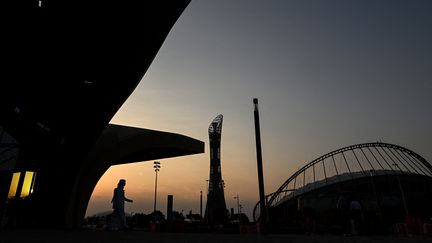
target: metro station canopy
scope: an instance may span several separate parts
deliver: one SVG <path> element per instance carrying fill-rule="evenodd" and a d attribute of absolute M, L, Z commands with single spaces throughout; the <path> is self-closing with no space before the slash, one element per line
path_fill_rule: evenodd
<path fill-rule="evenodd" d="M 204 143 L 189 137 L 172 133 L 108 124 L 117 111 L 131 94 L 143 77 L 171 29 L 190 1 L 186 0 L 166 1 L 130 1 L 92 0 L 80 1 L 58 0 L 15 0 L 2 4 L 1 33 L 3 43 L 1 47 L 2 71 L 0 75 L 0 162 L 13 151 L 14 156 L 8 158 L 8 166 L 0 167 L 0 220 L 5 208 L 6 197 L 13 173 L 34 172 L 37 176 L 24 211 L 7 210 L 15 222 L 31 225 L 79 226 L 83 218 L 90 195 L 98 180 L 111 165 L 193 154 L 204 152 Z M 13 143 L 13 150 L 4 146 Z M 54 192 L 56 197 L 55 203 L 51 202 Z M 17 198 L 20 190 L 18 185 Z"/>

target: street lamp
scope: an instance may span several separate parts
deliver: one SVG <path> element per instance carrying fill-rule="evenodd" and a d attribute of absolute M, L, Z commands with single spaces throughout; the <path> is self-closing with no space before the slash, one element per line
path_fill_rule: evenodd
<path fill-rule="evenodd" d="M 156 206 L 157 190 L 157 179 L 158 171 L 160 170 L 161 166 L 159 161 L 155 161 L 154 163 L 155 173 L 155 187 L 154 204 L 154 212 L 156 212 Z"/>

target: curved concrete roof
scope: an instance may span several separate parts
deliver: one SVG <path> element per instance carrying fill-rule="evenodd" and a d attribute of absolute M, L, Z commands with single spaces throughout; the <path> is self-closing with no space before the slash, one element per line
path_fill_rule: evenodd
<path fill-rule="evenodd" d="M 112 165 L 167 158 L 200 153 L 204 153 L 204 143 L 200 141 L 183 135 L 167 132 L 117 125 L 109 124 L 104 131 L 101 138 L 97 141 L 95 149 L 102 150 L 98 153 L 103 153 L 107 156 L 109 156 L 110 164 Z"/>
<path fill-rule="evenodd" d="M 35 189 L 31 196 L 31 211 L 22 214 L 27 218 L 20 221 L 30 224 L 55 226 L 78 225 L 85 199 L 89 195 L 98 179 L 111 164 L 117 164 L 198 153 L 203 150 L 201 142 L 181 135 L 107 124 L 130 95 L 141 80 L 163 43 L 169 32 L 191 0 L 159 1 L 110 1 L 88 0 L 84 1 L 52 0 L 34 1 L 14 0 L 2 5 L 4 25 L 1 31 L 3 44 L 0 48 L 3 66 L 0 85 L 0 126 L 19 143 L 19 152 L 14 171 L 36 171 Z M 0 180 L 0 216 L 5 199 L 4 192 L 8 190 Z M 12 172 L 0 171 L 5 182 Z M 50 202 L 55 193 L 55 203 Z"/>
<path fill-rule="evenodd" d="M 67 226 L 71 227 L 79 225 L 85 214 L 88 202 L 95 187 L 100 178 L 110 166 L 120 164 L 137 162 L 195 154 L 204 152 L 204 142 L 183 135 L 172 133 L 119 125 L 109 124 L 105 129 L 92 150 L 80 168 L 79 175 L 75 181 L 72 195 L 77 195 L 69 200 Z"/>

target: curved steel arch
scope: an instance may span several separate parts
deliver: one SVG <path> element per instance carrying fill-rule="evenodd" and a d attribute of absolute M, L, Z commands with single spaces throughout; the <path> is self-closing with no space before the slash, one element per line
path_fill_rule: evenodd
<path fill-rule="evenodd" d="M 386 143 L 378 142 L 373 143 L 366 143 L 353 145 L 341 148 L 326 154 L 310 162 L 304 166 L 287 179 L 279 188 L 278 190 L 271 194 L 270 198 L 267 202 L 267 205 L 273 205 L 279 197 L 282 192 L 286 192 L 288 184 L 293 180 L 303 173 L 309 168 L 325 160 L 326 159 L 338 154 L 346 155 L 342 154 L 347 151 L 353 151 L 357 149 L 368 148 L 376 148 L 378 147 L 392 149 L 396 151 L 400 151 L 404 154 L 408 154 L 418 161 L 413 161 L 408 157 L 407 157 L 411 162 L 415 163 L 419 163 L 424 167 L 417 167 L 417 169 L 408 164 L 408 166 L 402 163 L 401 164 L 405 167 L 407 171 L 412 171 L 408 167 L 420 174 L 417 170 L 419 168 L 428 169 L 426 174 L 423 170 L 423 175 L 432 176 L 432 166 L 423 157 L 411 150 L 398 145 Z M 359 163 L 363 173 L 365 173 L 355 153 L 353 152 L 355 157 Z M 353 175 L 347 163 L 347 166 L 347 167 L 351 176 Z M 385 158 L 380 154 L 383 158 L 386 163 Z M 401 172 L 403 170 L 399 168 Z M 375 155 L 372 153 L 373 157 Z M 397 156 L 395 157 L 399 160 Z M 390 167 L 391 171 L 393 169 Z M 383 152 L 387 153 L 386 151 Z M 389 152 L 393 153 L 392 151 Z M 346 163 L 348 162 L 345 160 Z"/>

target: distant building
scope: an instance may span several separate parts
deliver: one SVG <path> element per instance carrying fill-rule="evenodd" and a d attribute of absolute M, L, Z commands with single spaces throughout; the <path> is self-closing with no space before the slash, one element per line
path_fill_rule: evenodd
<path fill-rule="evenodd" d="M 223 116 L 219 114 L 211 123 L 208 130 L 209 134 L 210 148 L 210 172 L 208 185 L 207 202 L 205 214 L 205 221 L 210 224 L 225 224 L 228 220 L 228 213 L 224 196 L 224 181 L 222 180 L 221 159 L 221 140 L 222 126 Z"/>

